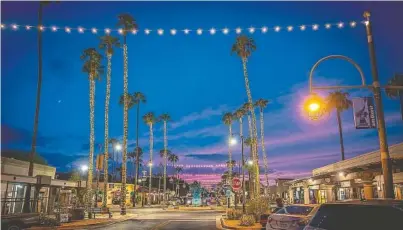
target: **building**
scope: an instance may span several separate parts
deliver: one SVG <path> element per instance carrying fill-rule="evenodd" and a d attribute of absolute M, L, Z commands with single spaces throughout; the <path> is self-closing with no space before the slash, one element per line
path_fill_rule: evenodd
<path fill-rule="evenodd" d="M 383 181 L 380 151 L 374 151 L 328 165 L 313 170 L 310 177 L 298 179 L 287 182 L 291 188 L 288 190 L 291 203 L 302 203 L 306 204 L 313 203 L 324 203 L 334 201 L 353 199 L 360 199 L 383 198 L 384 185 Z M 389 150 L 392 161 L 392 167 L 395 195 L 396 199 L 403 200 L 403 142 L 389 147 Z"/>
<path fill-rule="evenodd" d="M 287 182 L 293 181 L 293 179 L 283 178 L 278 178 L 276 179 L 275 180 L 275 185 L 271 185 L 269 188 L 269 191 L 272 196 L 273 199 L 280 197 L 284 199 L 288 199 L 289 197 L 288 191 L 289 189 L 289 183 Z"/>

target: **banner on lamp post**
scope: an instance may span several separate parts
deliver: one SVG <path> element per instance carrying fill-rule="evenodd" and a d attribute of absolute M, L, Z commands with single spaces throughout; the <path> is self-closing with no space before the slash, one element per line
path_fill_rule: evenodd
<path fill-rule="evenodd" d="M 400 103 L 401 113 L 402 119 L 403 121 L 403 90 L 401 90 L 399 91 Z"/>
<path fill-rule="evenodd" d="M 372 97 L 361 97 L 359 98 L 354 98 L 352 99 L 353 107 L 354 118 L 355 128 L 358 129 L 373 129 L 377 127 L 376 117 L 375 110 L 374 101 Z"/>

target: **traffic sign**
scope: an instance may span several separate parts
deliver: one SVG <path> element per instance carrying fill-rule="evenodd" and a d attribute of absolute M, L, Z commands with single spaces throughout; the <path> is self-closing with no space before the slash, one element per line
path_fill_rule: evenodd
<path fill-rule="evenodd" d="M 241 187 L 241 180 L 238 178 L 236 177 L 232 179 L 232 187 L 234 191 L 236 191 L 240 189 Z"/>

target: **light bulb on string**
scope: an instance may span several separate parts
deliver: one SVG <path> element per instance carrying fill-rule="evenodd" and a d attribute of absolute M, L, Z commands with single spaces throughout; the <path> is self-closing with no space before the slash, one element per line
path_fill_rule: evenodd
<path fill-rule="evenodd" d="M 27 25 L 26 27 L 25 25 L 26 30 L 30 30 L 31 28 L 31 26 Z"/>
<path fill-rule="evenodd" d="M 249 30 L 249 31 L 252 35 L 255 31 L 255 28 L 254 27 L 250 27 Z"/>
<path fill-rule="evenodd" d="M 123 29 L 118 29 L 118 33 L 121 34 L 123 34 Z"/>
<path fill-rule="evenodd" d="M 236 33 L 239 34 L 242 32 L 242 29 L 238 27 L 237 29 L 236 27 Z"/>
<path fill-rule="evenodd" d="M 364 24 L 367 26 L 369 25 L 369 21 L 367 20 L 363 22 L 365 23 Z"/>
<path fill-rule="evenodd" d="M 71 32 L 71 29 L 68 27 L 66 27 L 65 30 L 68 34 L 69 33 Z"/>
<path fill-rule="evenodd" d="M 82 27 L 78 27 L 78 32 L 80 33 L 84 33 L 84 29 Z"/>
<path fill-rule="evenodd" d="M 163 35 L 164 31 L 163 29 L 158 29 L 157 32 L 159 35 Z"/>
<path fill-rule="evenodd" d="M 210 30 L 210 34 L 213 35 L 216 33 L 216 29 L 212 28 Z"/>
<path fill-rule="evenodd" d="M 58 28 L 55 26 L 53 26 L 51 27 L 53 32 L 56 32 Z"/>
<path fill-rule="evenodd" d="M 312 28 L 314 31 L 318 30 L 319 26 L 316 24 L 315 23 L 312 27 Z"/>
<path fill-rule="evenodd" d="M 300 27 L 301 31 L 303 31 L 307 28 L 306 27 L 305 25 L 301 25 Z"/>
<path fill-rule="evenodd" d="M 11 26 L 13 30 L 17 30 L 18 28 L 19 27 L 15 24 L 11 24 L 13 25 Z"/>
<path fill-rule="evenodd" d="M 326 25 L 325 23 L 325 28 L 328 29 L 329 29 L 331 28 L 331 24 L 327 23 Z"/>
<path fill-rule="evenodd" d="M 344 23 L 343 22 L 339 22 L 338 24 L 338 28 L 343 28 L 344 27 Z"/>
<path fill-rule="evenodd" d="M 190 30 L 189 29 L 185 29 L 183 30 L 186 35 L 189 34 Z"/>
<path fill-rule="evenodd" d="M 176 29 L 171 29 L 170 31 L 171 35 L 176 35 L 177 32 Z"/>
<path fill-rule="evenodd" d="M 262 33 L 266 33 L 268 30 L 269 29 L 265 26 L 263 27 L 262 27 L 261 31 L 262 29 Z"/>
<path fill-rule="evenodd" d="M 137 34 L 137 30 L 135 29 L 133 29 L 132 31 L 132 35 L 133 33 L 134 35 Z"/>
<path fill-rule="evenodd" d="M 111 30 L 108 28 L 106 28 L 105 31 L 106 34 L 110 34 Z"/>
<path fill-rule="evenodd" d="M 293 29 L 293 26 L 288 26 L 287 29 L 290 33 Z"/>
<path fill-rule="evenodd" d="M 224 28 L 223 31 L 224 34 L 228 34 L 229 33 L 229 29 L 228 28 Z"/>
<path fill-rule="evenodd" d="M 39 30 L 44 31 L 45 27 L 43 26 L 39 26 Z"/>
<path fill-rule="evenodd" d="M 198 28 L 200 29 L 197 29 L 197 34 L 200 35 L 202 34 L 202 29 Z"/>
<path fill-rule="evenodd" d="M 7 27 L 3 24 L 1 24 L 1 29 L 5 29 Z"/>
<path fill-rule="evenodd" d="M 97 29 L 96 28 L 92 28 L 91 30 L 93 34 L 96 34 L 97 33 Z"/>
<path fill-rule="evenodd" d="M 278 26 L 276 26 L 275 29 L 276 32 L 278 32 L 282 29 Z"/>
<path fill-rule="evenodd" d="M 149 29 L 145 29 L 144 31 L 146 35 L 149 35 L 151 31 Z"/>
<path fill-rule="evenodd" d="M 356 27 L 356 23 L 357 22 L 353 21 L 351 23 L 350 21 L 350 25 L 352 28 Z"/>

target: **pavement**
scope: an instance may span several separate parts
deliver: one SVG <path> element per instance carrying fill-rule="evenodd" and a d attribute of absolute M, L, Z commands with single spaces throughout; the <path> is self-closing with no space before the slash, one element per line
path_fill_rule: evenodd
<path fill-rule="evenodd" d="M 192 211 L 178 210 L 174 212 L 166 210 L 151 208 L 146 208 L 142 209 L 131 209 L 127 212 L 138 214 L 136 218 L 120 222 L 110 225 L 96 227 L 91 229 L 117 229 L 156 230 L 166 230 L 170 229 L 175 230 L 179 230 L 183 229 L 190 230 L 194 229 L 197 230 L 203 229 L 208 230 L 213 229 L 211 230 L 217 229 L 217 217 L 223 215 L 222 211 L 208 210 L 196 211 Z"/>

